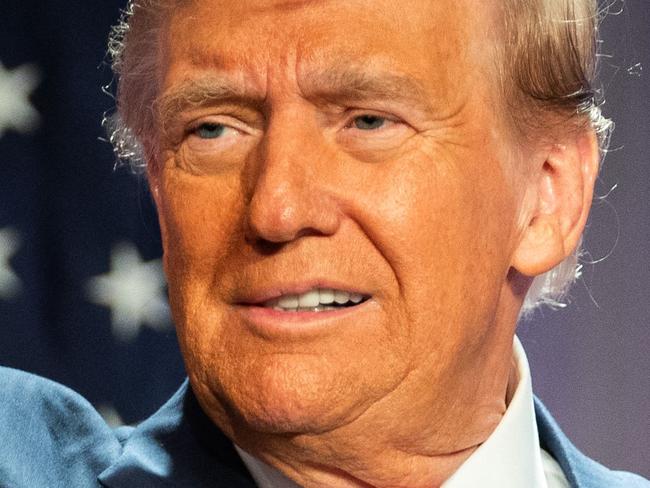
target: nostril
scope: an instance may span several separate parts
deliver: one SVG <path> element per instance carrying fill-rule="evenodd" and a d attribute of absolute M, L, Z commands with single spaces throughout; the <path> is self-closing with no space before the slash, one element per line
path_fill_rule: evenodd
<path fill-rule="evenodd" d="M 261 255 L 266 256 L 275 254 L 281 250 L 287 243 L 274 242 L 261 238 L 254 238 L 249 241 L 254 250 Z"/>

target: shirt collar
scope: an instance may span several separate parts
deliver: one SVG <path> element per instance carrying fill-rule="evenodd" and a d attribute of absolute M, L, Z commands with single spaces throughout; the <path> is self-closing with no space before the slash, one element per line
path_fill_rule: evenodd
<path fill-rule="evenodd" d="M 515 337 L 513 348 L 513 355 L 518 382 L 511 400 L 502 419 L 488 439 L 480 446 L 442 486 L 442 488 L 459 488 L 480 486 L 487 488 L 519 488 L 523 486 L 534 488 L 547 488 L 542 462 L 541 450 L 539 444 L 534 408 L 531 376 L 526 355 L 519 339 Z"/>
<path fill-rule="evenodd" d="M 242 449 L 235 445 L 235 447 L 259 488 L 300 488 L 300 486 L 285 476 L 279 471 L 263 462 Z"/>
<path fill-rule="evenodd" d="M 514 393 L 503 417 L 497 427 L 489 437 L 440 488 L 466 488 L 480 486 L 484 488 L 520 488 L 524 486 L 531 488 L 547 488 L 542 462 L 535 416 L 532 389 L 532 382 L 527 358 L 519 339 L 515 336 L 513 348 L 513 359 L 517 376 L 517 382 Z M 298 488 L 297 484 L 287 478 L 281 473 L 236 446 L 238 452 L 260 488 Z"/>

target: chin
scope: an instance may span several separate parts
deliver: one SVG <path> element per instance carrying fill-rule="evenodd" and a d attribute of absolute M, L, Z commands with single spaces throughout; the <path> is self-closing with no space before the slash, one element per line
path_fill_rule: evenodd
<path fill-rule="evenodd" d="M 310 405 L 305 408 L 296 408 L 293 399 L 285 397 L 263 405 L 243 405 L 238 408 L 237 415 L 245 428 L 259 433 L 283 435 L 317 434 L 332 430 L 338 425 L 341 425 L 342 421 L 337 421 L 337 419 L 323 410 L 323 404 Z"/>
<path fill-rule="evenodd" d="M 354 384 L 350 372 L 333 367 L 317 357 L 296 357 L 282 355 L 265 361 L 259 360 L 245 368 L 239 368 L 220 377 L 217 396 L 234 422 L 244 428 L 271 434 L 292 434 L 321 433 L 345 424 L 357 416 L 366 408 L 367 400 L 371 393 L 362 385 Z"/>

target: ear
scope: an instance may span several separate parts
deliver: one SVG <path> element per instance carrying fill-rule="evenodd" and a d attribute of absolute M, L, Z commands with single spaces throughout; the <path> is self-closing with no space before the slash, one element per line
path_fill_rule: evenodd
<path fill-rule="evenodd" d="M 529 208 L 525 221 L 522 237 L 513 255 L 512 267 L 522 274 L 530 277 L 539 275 L 553 268 L 572 253 L 578 244 L 586 223 L 592 201 L 595 181 L 598 173 L 600 158 L 597 137 L 593 130 L 589 130 L 570 135 L 566 140 L 552 146 L 550 150 L 540 158 L 531 181 Z"/>

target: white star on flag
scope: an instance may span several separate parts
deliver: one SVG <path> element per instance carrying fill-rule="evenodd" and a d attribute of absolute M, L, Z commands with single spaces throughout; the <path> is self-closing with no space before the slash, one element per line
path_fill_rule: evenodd
<path fill-rule="evenodd" d="M 38 85 L 40 80 L 38 69 L 33 65 L 27 64 L 8 71 L 0 61 L 0 139 L 10 128 L 24 134 L 35 128 L 40 120 L 40 116 L 29 100 L 30 95 Z"/>
<path fill-rule="evenodd" d="M 10 265 L 10 261 L 16 253 L 20 246 L 20 239 L 17 232 L 13 229 L 9 228 L 0 229 L 0 298 L 5 299 L 9 299 L 15 297 L 20 290 L 21 286 L 20 280 L 12 270 Z"/>
<path fill-rule="evenodd" d="M 121 243 L 114 247 L 111 256 L 111 269 L 109 273 L 95 277 L 88 282 L 88 294 L 92 302 L 111 308 L 112 329 L 115 336 L 121 340 L 128 341 L 135 339 L 143 326 L 147 325 L 156 330 L 166 330 L 171 328 L 170 314 L 165 294 L 165 280 L 161 260 L 143 261 L 133 244 Z"/>

